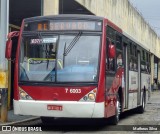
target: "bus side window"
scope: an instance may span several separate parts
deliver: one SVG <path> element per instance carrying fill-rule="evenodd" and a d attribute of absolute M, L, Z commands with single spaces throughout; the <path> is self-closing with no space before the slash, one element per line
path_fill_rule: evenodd
<path fill-rule="evenodd" d="M 123 64 L 122 56 L 122 52 L 117 52 L 117 68 L 122 66 Z"/>
<path fill-rule="evenodd" d="M 145 73 L 147 72 L 146 67 L 146 54 L 145 50 L 142 49 L 141 52 L 141 70 L 144 74 Z"/>
<path fill-rule="evenodd" d="M 138 69 L 138 64 L 137 51 L 137 47 L 136 46 L 132 41 L 129 46 L 129 70 L 133 71 L 137 71 Z"/>
<path fill-rule="evenodd" d="M 150 58 L 150 54 L 148 54 L 148 62 L 147 63 L 148 73 L 151 73 L 151 67 L 150 64 L 151 66 Z"/>
<path fill-rule="evenodd" d="M 106 71 L 111 72 L 115 72 L 115 57 L 113 58 L 109 58 L 109 54 L 108 56 L 109 52 L 108 53 L 109 48 L 109 43 L 110 43 L 108 39 L 107 38 L 107 43 L 106 48 L 107 46 L 106 51 Z M 113 41 L 110 42 L 112 43 L 110 44 L 115 45 Z"/>
<path fill-rule="evenodd" d="M 121 36 L 117 35 L 116 38 L 116 62 L 117 68 L 124 66 L 123 65 L 123 59 L 122 56 L 123 58 L 122 47 L 122 41 Z"/>

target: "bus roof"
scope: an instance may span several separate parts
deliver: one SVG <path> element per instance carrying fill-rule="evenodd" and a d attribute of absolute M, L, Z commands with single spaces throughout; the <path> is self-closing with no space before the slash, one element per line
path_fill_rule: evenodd
<path fill-rule="evenodd" d="M 73 14 L 60 14 L 62 15 L 57 15 L 43 16 L 32 17 L 30 18 L 25 18 L 24 21 L 28 21 L 43 20 L 48 20 L 49 18 L 49 20 L 54 18 L 55 19 L 80 19 L 95 20 L 101 20 L 101 21 L 105 18 L 93 15 L 87 15 Z"/>

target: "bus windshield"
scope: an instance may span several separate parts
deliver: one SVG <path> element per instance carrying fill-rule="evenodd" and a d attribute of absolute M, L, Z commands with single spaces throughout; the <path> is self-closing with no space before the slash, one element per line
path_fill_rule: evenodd
<path fill-rule="evenodd" d="M 77 34 L 53 34 L 39 33 L 37 34 L 23 34 L 21 44 L 20 65 L 19 70 L 20 68 L 19 79 L 20 81 L 43 82 L 97 82 L 97 74 L 99 54 L 100 42 L 100 35 L 79 33 Z"/>

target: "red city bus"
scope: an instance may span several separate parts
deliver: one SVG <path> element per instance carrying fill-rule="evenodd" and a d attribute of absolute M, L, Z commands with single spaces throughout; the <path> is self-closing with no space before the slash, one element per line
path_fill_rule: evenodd
<path fill-rule="evenodd" d="M 54 16 L 48 16 L 28 18 L 23 20 L 20 32 L 13 32 L 8 35 L 8 39 L 6 47 L 6 58 L 10 59 L 12 45 L 11 38 L 19 35 L 18 45 L 16 55 L 15 66 L 14 89 L 14 114 L 40 116 L 44 123 L 48 117 L 84 118 L 106 118 L 111 117 L 113 125 L 118 123 L 120 113 L 130 109 L 136 108 L 139 112 L 144 113 L 145 105 L 149 99 L 150 83 L 150 52 L 146 49 L 132 37 L 128 35 L 121 29 L 106 18 L 87 15 L 58 15 Z"/>

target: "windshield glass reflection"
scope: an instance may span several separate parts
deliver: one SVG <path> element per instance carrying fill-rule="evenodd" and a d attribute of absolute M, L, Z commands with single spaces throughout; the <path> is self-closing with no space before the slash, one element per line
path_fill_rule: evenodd
<path fill-rule="evenodd" d="M 51 35 L 31 36 L 23 36 L 21 47 L 20 70 L 20 81 L 27 81 L 50 82 L 96 82 L 97 80 L 97 72 L 99 55 L 100 37 L 100 36 L 87 35 L 80 33 L 79 33 L 75 35 L 59 35 L 55 36 Z"/>

